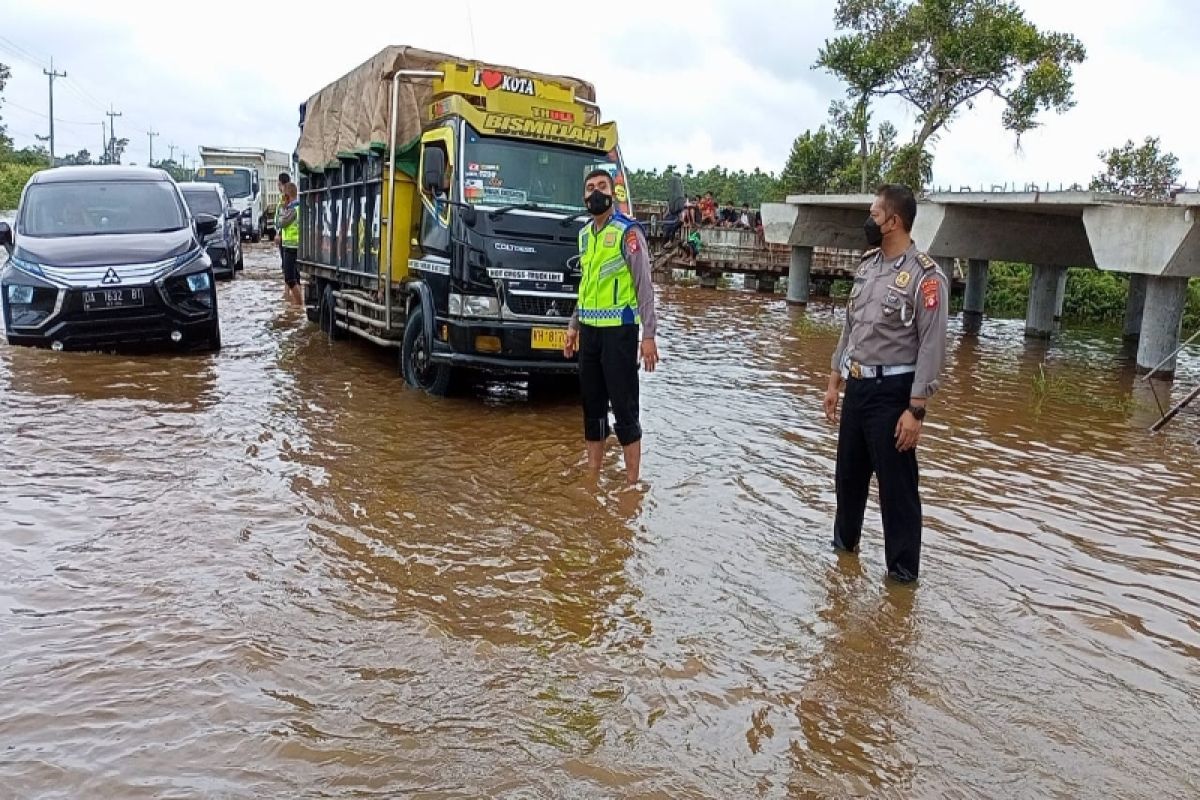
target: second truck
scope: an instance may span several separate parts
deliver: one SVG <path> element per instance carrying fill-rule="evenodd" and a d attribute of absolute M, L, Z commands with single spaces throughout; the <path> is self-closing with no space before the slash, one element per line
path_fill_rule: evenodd
<path fill-rule="evenodd" d="M 196 169 L 194 181 L 216 183 L 222 186 L 232 205 L 239 213 L 242 235 L 257 244 L 263 236 L 274 237 L 274 220 L 276 207 L 279 201 L 278 176 L 281 172 L 291 172 L 291 157 L 282 152 L 263 148 L 201 146 L 199 150 L 202 166 Z"/>
<path fill-rule="evenodd" d="M 582 189 L 585 176 L 598 167 L 614 176 L 616 208 L 630 214 L 628 186 L 614 122 L 602 122 L 592 85 L 579 79 L 524 71 L 406 47 L 389 47 L 311 97 L 301 108 L 299 262 L 309 314 L 333 339 L 351 335 L 398 350 L 400 370 L 409 384 L 439 396 L 448 391 L 454 370 L 469 369 L 530 375 L 576 372 L 578 364 L 562 355 L 567 325 L 575 309 L 581 274 L 576 240 L 586 217 Z"/>

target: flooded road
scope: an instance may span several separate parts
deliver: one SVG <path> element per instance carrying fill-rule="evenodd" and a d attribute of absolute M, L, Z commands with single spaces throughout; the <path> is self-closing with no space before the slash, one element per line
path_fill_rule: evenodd
<path fill-rule="evenodd" d="M 830 552 L 835 431 L 822 420 L 821 398 L 841 311 L 828 305 L 797 312 L 755 294 L 662 288 L 661 371 L 644 379 L 645 493 L 623 491 L 615 458 L 595 488 L 583 482 L 578 400 L 499 383 L 441 402 L 406 389 L 390 353 L 350 341 L 332 345 L 297 312 L 282 308 L 274 255 L 259 248 L 236 283 L 221 286 L 224 349 L 215 357 L 127 357 L 0 348 L 0 687 L 0 795 L 17 798 L 538 797 L 1194 797 L 1200 795 L 1200 513 L 1199 421 L 1191 416 L 1152 438 L 1153 400 L 1114 364 L 1119 346 L 1109 335 L 1068 334 L 1048 351 L 1023 343 L 1020 322 L 988 322 L 979 341 L 963 340 L 953 319 L 948 387 L 934 404 L 921 452 L 927 529 L 920 587 L 886 585 L 877 505 L 872 501 L 859 560 Z M 1183 360 L 1176 396 L 1200 379 L 1200 359 Z"/>

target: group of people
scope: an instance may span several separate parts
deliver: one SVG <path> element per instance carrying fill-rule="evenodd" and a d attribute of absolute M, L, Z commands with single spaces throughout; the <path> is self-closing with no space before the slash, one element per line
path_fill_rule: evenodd
<path fill-rule="evenodd" d="M 713 192 L 709 191 L 703 196 L 697 195 L 687 201 L 682 216 L 683 226 L 690 227 L 712 226 L 753 230 L 761 230 L 762 222 L 761 213 L 750 209 L 749 203 L 743 203 L 739 210 L 731 200 L 719 205 L 713 197 Z"/>
<path fill-rule="evenodd" d="M 916 455 L 930 398 L 937 391 L 945 357 L 950 281 L 935 261 L 917 249 L 911 235 L 918 205 L 912 191 L 903 185 L 885 185 L 878 190 L 864 227 L 866 249 L 854 279 L 841 336 L 833 356 L 824 402 L 825 417 L 839 426 L 835 477 L 837 504 L 831 544 L 838 552 L 855 553 L 859 545 L 872 475 L 878 480 L 886 565 L 890 579 L 907 583 L 918 578 L 923 524 Z M 598 170 L 585 179 L 584 200 L 592 219 L 579 234 L 581 285 L 576 311 L 571 320 L 563 355 L 578 356 L 588 465 L 594 473 L 601 468 L 606 440 L 614 432 L 624 451 L 627 480 L 632 484 L 640 478 L 641 438 L 638 368 L 653 371 L 657 364 L 655 298 L 645 236 L 638 223 L 613 208 L 613 181 L 608 173 Z M 673 221 L 677 230 L 696 220 L 714 219 L 711 193 Z M 610 408 L 615 417 L 615 426 L 608 425 Z"/>

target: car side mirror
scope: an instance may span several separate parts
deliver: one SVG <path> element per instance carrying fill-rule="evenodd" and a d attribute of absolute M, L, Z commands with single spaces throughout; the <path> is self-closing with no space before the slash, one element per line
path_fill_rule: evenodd
<path fill-rule="evenodd" d="M 201 213 L 195 215 L 196 232 L 202 237 L 210 235 L 218 231 L 219 222 L 218 218 L 209 214 Z"/>
<path fill-rule="evenodd" d="M 10 226 L 7 222 L 0 222 L 0 245 L 6 248 L 12 248 L 14 244 L 14 239 L 13 232 Z"/>
<path fill-rule="evenodd" d="M 444 151 L 437 147 L 427 147 L 424 152 L 423 189 L 431 195 L 436 196 L 442 193 L 446 170 L 446 157 Z"/>

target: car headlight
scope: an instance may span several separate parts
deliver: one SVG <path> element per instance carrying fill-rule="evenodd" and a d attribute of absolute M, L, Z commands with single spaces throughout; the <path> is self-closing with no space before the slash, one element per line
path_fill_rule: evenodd
<path fill-rule="evenodd" d="M 8 303 L 11 325 L 15 328 L 30 328 L 40 326 L 54 313 L 59 295 L 59 290 L 55 288 L 14 284 L 4 285 L 4 296 Z"/>
<path fill-rule="evenodd" d="M 499 302 L 497 298 L 492 296 L 451 294 L 449 298 L 449 312 L 452 316 L 495 317 L 499 315 Z"/>
<path fill-rule="evenodd" d="M 252 216 L 252 209 L 246 209 L 241 212 L 241 217 L 249 220 Z"/>
<path fill-rule="evenodd" d="M 205 291 L 211 287 L 211 281 L 208 272 L 189 274 L 186 279 L 188 288 L 194 293 Z"/>
<path fill-rule="evenodd" d="M 39 277 L 45 277 L 39 264 L 25 260 L 14 255 L 9 257 L 8 263 L 13 267 L 29 274 Z"/>

